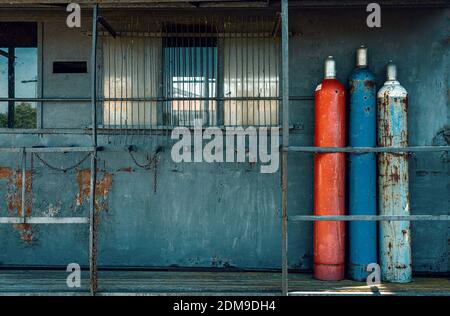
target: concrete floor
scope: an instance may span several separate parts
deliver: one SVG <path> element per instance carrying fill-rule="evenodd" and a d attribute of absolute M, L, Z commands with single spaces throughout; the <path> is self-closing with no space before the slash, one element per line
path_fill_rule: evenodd
<path fill-rule="evenodd" d="M 99 295 L 281 295 L 281 273 L 265 272 L 207 272 L 139 271 L 99 271 Z M 335 282 L 326 282 L 314 280 L 310 274 L 300 273 L 289 273 L 289 289 L 290 295 L 445 295 L 450 296 L 450 278 L 434 278 L 416 277 L 412 283 L 406 284 L 392 284 L 386 283 L 372 289 L 363 283 L 346 280 Z M 67 272 L 59 270 L 0 270 L 0 295 L 88 295 L 89 281 L 87 270 L 82 272 L 81 287 L 76 289 L 68 288 L 66 284 Z"/>

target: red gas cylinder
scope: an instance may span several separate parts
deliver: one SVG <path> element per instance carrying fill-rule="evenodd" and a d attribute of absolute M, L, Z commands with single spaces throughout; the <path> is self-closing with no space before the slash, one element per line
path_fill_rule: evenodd
<path fill-rule="evenodd" d="M 325 62 L 325 77 L 322 83 L 315 90 L 315 146 L 322 147 L 345 147 L 345 90 L 343 85 L 336 79 L 335 62 L 331 55 Z M 320 216 L 327 215 L 345 215 L 345 153 L 325 153 L 315 155 L 314 160 L 314 215 Z M 345 253 L 345 221 L 315 221 L 314 226 L 314 278 L 321 280 L 340 280 L 344 278 Z"/>

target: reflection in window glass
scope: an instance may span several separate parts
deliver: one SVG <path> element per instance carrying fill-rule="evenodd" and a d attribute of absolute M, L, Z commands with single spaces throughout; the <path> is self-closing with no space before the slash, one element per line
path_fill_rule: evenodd
<path fill-rule="evenodd" d="M 8 48 L 0 48 L 0 98 L 8 98 L 8 60 L 7 55 L 8 57 Z M 4 128 L 8 126 L 8 102 L 0 102 L 0 128 Z"/>
<path fill-rule="evenodd" d="M 9 47 L 7 48 L 0 48 L 0 97 L 5 98 L 37 98 L 37 48 L 19 48 Z M 0 127 L 29 128 L 36 128 L 36 103 L 27 101 L 19 102 L 10 101 L 8 102 L 0 102 Z M 13 113 L 10 112 L 12 109 Z"/>

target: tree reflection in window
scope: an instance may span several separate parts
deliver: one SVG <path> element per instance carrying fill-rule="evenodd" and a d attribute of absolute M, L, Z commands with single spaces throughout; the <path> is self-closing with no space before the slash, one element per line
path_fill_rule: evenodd
<path fill-rule="evenodd" d="M 0 24 L 0 98 L 6 98 L 10 99 L 19 98 L 37 98 L 37 40 L 36 23 L 30 23 L 4 22 Z M 36 102 L 8 100 L 0 103 L 0 127 L 17 128 L 36 128 Z"/>

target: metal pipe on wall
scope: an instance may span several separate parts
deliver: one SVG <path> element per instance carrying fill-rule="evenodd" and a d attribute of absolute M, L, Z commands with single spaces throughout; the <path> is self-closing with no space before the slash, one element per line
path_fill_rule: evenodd
<path fill-rule="evenodd" d="M 289 41 L 288 6 L 288 0 L 282 0 L 282 11 L 281 15 L 282 21 L 282 43 L 281 47 L 282 51 L 281 57 L 282 67 L 282 134 L 283 132 L 282 145 L 283 148 L 288 148 L 289 144 L 289 47 L 288 49 Z M 282 295 L 288 295 L 288 243 L 287 220 L 287 182 L 288 152 L 283 149 L 282 154 L 281 183 L 282 195 L 282 217 L 281 221 L 282 227 Z"/>
<path fill-rule="evenodd" d="M 92 118 L 92 137 L 93 151 L 91 156 L 90 179 L 90 208 L 89 219 L 90 217 L 89 226 L 89 256 L 90 278 L 90 289 L 91 295 L 95 295 L 97 290 L 97 218 L 95 210 L 95 190 L 97 166 L 96 156 L 97 154 L 97 135 L 96 94 L 97 90 L 96 79 L 97 74 L 96 70 L 97 64 L 96 58 L 97 44 L 97 23 L 98 5 L 96 4 L 93 9 L 92 26 L 92 40 L 91 63 L 91 97 L 92 106 L 91 110 Z"/>
<path fill-rule="evenodd" d="M 25 149 L 23 149 L 22 152 L 22 157 L 21 172 L 22 176 L 21 191 L 21 216 L 24 221 L 26 220 L 26 184 L 27 186 L 26 179 L 26 161 L 27 157 Z"/>
<path fill-rule="evenodd" d="M 351 74 L 349 80 L 349 147 L 376 147 L 376 98 L 375 75 L 368 69 L 367 47 L 361 46 L 357 51 L 357 66 Z M 366 153 L 362 154 L 348 154 L 348 196 L 349 200 L 348 209 L 350 215 L 376 215 L 377 211 L 376 204 L 376 153 Z M 349 244 L 348 275 L 352 280 L 365 281 L 368 276 L 367 265 L 371 263 L 377 263 L 377 222 L 349 222 Z"/>
<path fill-rule="evenodd" d="M 378 104 L 378 140 L 379 146 L 391 147 L 408 147 L 407 122 L 407 92 L 397 80 L 397 68 L 391 61 L 387 66 L 387 80 L 377 94 Z M 379 188 L 379 203 L 380 215 L 410 215 L 408 161 L 406 153 L 382 153 L 378 156 Z M 380 234 L 379 238 L 380 248 L 381 276 L 384 281 L 404 283 L 411 281 L 412 277 L 410 221 L 392 222 L 388 221 L 380 223 Z"/>
<path fill-rule="evenodd" d="M 321 146 L 334 147 L 345 146 L 345 88 L 336 78 L 336 70 L 334 58 L 330 55 L 325 62 L 325 79 L 317 87 L 315 93 L 315 127 L 314 138 L 315 146 Z M 345 215 L 345 153 L 323 153 L 314 155 L 314 215 Z M 345 222 L 314 222 L 314 277 L 320 280 L 340 280 L 344 278 L 345 247 Z"/>

